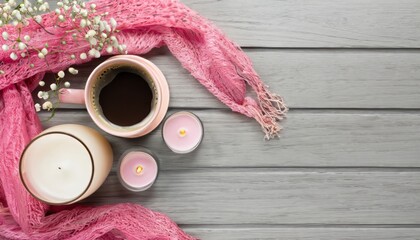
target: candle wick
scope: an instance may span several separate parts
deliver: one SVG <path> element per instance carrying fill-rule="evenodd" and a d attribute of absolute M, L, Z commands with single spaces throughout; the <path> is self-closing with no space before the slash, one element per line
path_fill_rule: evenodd
<path fill-rule="evenodd" d="M 58 167 L 59 170 L 61 170 L 61 167 Z"/>
<path fill-rule="evenodd" d="M 182 128 L 179 130 L 179 135 L 182 137 L 186 136 L 187 132 L 186 134 L 186 129 Z"/>
<path fill-rule="evenodd" d="M 140 165 L 138 165 L 135 170 L 137 175 L 141 174 L 143 170 L 143 167 Z"/>

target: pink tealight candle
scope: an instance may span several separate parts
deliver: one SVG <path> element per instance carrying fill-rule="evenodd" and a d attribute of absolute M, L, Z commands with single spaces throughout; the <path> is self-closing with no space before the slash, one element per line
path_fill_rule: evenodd
<path fill-rule="evenodd" d="M 143 149 L 141 150 L 130 150 L 125 153 L 121 158 L 118 165 L 118 176 L 120 181 L 123 186 L 132 191 L 144 191 L 151 187 L 155 181 L 157 177 L 158 173 L 158 166 L 156 158 L 150 153 Z"/>
<path fill-rule="evenodd" d="M 188 153 L 196 149 L 201 142 L 203 137 L 203 126 L 201 122 L 197 116 L 192 113 L 183 111 L 172 114 L 170 117 L 168 117 L 163 126 L 163 138 L 168 147 L 175 153 Z"/>

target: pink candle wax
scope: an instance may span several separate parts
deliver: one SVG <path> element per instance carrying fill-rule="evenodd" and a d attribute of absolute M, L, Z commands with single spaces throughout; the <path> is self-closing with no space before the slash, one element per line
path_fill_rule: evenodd
<path fill-rule="evenodd" d="M 189 112 L 182 111 L 175 113 L 169 117 L 165 122 L 163 128 L 163 137 L 165 142 L 169 148 L 173 151 L 177 153 L 188 153 L 192 151 L 197 148 L 201 141 L 203 136 L 203 127 L 201 122 L 197 116 Z"/>
<path fill-rule="evenodd" d="M 120 161 L 118 170 L 120 182 L 124 186 L 128 189 L 134 191 L 142 191 L 146 190 L 152 186 L 155 181 L 157 177 L 158 171 L 158 166 L 157 162 L 154 157 L 150 154 L 146 152 L 140 151 L 131 151 L 126 154 L 125 153 Z"/>

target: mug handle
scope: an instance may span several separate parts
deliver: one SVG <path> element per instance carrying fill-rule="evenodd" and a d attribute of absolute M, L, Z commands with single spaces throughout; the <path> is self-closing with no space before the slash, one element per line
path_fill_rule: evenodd
<path fill-rule="evenodd" d="M 85 105 L 85 90 L 83 89 L 70 89 L 64 88 L 59 90 L 59 101 L 63 103 Z"/>

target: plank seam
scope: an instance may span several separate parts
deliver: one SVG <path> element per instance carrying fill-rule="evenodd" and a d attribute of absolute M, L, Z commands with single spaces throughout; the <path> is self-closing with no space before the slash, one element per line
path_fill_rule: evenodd
<path fill-rule="evenodd" d="M 273 228 L 362 228 L 366 229 L 373 228 L 394 228 L 392 229 L 401 228 L 420 228 L 420 224 L 319 224 L 305 223 L 303 224 L 182 224 L 178 225 L 182 228 L 197 229 L 203 228 L 222 229 L 226 229 L 233 228 L 238 229 L 251 228 L 268 228 L 266 229 Z"/>
<path fill-rule="evenodd" d="M 383 173 L 387 172 L 396 173 L 420 173 L 420 167 L 306 167 L 308 166 L 300 167 L 288 167 L 290 166 L 282 167 L 277 166 L 271 167 L 249 166 L 242 167 L 232 166 L 213 166 L 211 167 L 201 167 L 183 168 L 179 168 L 161 169 L 160 172 L 207 172 L 205 173 L 214 172 L 241 172 L 245 173 L 250 172 L 255 173 L 259 172 L 270 173 L 362 173 Z M 116 175 L 116 172 L 112 171 L 109 175 Z"/>
<path fill-rule="evenodd" d="M 420 108 L 290 108 L 289 113 L 294 112 L 292 113 L 297 113 L 301 112 L 306 113 L 350 113 L 354 114 L 367 113 L 372 113 L 376 114 L 381 113 L 387 114 L 391 113 L 402 114 L 400 113 L 408 114 L 412 113 L 416 114 L 420 114 Z M 227 108 L 209 108 L 187 107 L 169 107 L 169 110 L 179 110 L 202 111 L 213 110 L 231 112 L 231 110 Z M 56 112 L 82 111 L 86 111 L 86 108 L 79 107 L 75 108 L 65 107 L 67 108 L 60 108 L 56 109 Z M 43 115 L 48 114 L 48 112 L 41 112 L 37 114 Z"/>
<path fill-rule="evenodd" d="M 415 52 L 419 51 L 420 53 L 420 48 L 414 47 L 394 47 L 396 48 L 390 47 L 282 47 L 260 46 L 242 46 L 240 47 L 244 50 L 260 50 L 262 51 L 266 50 L 270 51 L 275 50 L 291 50 L 296 51 L 303 50 L 324 51 L 379 51 L 387 51 L 392 52 L 390 51 L 409 52 Z"/>

